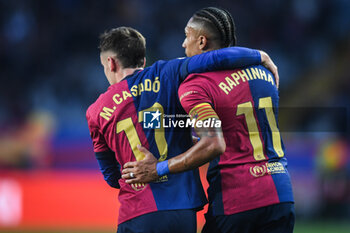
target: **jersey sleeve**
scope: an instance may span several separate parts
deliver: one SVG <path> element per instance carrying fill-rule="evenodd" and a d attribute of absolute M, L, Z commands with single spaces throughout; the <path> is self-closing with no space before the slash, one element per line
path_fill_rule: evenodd
<path fill-rule="evenodd" d="M 209 118 L 219 118 L 215 112 L 212 107 L 213 103 L 212 99 L 208 93 L 207 94 L 206 87 L 202 84 L 206 83 L 200 81 L 200 77 L 192 76 L 185 80 L 185 82 L 180 85 L 178 92 L 181 104 L 185 110 L 190 116 L 192 119 L 194 118 L 198 120 L 205 120 Z M 195 81 L 191 80 L 195 79 Z"/>
<path fill-rule="evenodd" d="M 261 64 L 261 56 L 259 51 L 257 50 L 241 47 L 230 47 L 212 51 L 190 57 L 185 59 L 182 64 L 180 69 L 181 73 L 181 79 L 184 80 L 189 74 L 194 73 L 201 73 L 210 71 L 230 69 L 238 68 L 251 65 L 257 65 Z"/>
<path fill-rule="evenodd" d="M 113 151 L 109 150 L 110 151 L 96 152 L 95 155 L 99 165 L 100 170 L 104 177 L 104 179 L 111 187 L 119 189 L 120 187 L 118 181 L 121 177 L 121 173 L 120 171 L 121 167 L 119 163 L 117 161 L 115 155 Z"/>
<path fill-rule="evenodd" d="M 89 113 L 89 111 L 87 111 L 86 116 L 90 133 L 91 138 L 93 143 L 94 152 L 99 152 L 108 151 L 109 149 L 109 148 L 102 133 L 100 132 L 98 127 L 96 123 L 93 120 Z"/>

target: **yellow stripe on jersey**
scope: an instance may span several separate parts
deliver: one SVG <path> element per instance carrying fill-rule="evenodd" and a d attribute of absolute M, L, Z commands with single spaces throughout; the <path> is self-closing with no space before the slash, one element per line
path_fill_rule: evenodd
<path fill-rule="evenodd" d="M 216 113 L 212 107 L 209 103 L 201 103 L 192 108 L 189 113 L 189 114 L 192 120 L 194 117 L 195 119 L 203 121 L 210 118 L 215 118 L 219 119 L 219 118 Z"/>

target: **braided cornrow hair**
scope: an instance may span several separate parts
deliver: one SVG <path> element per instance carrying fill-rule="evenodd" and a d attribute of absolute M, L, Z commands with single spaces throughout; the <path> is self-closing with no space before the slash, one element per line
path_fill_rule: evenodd
<path fill-rule="evenodd" d="M 195 13 L 192 18 L 195 20 L 204 21 L 202 22 L 212 24 L 212 28 L 213 26 L 219 34 L 220 41 L 221 43 L 221 47 L 225 47 L 234 46 L 236 45 L 235 26 L 233 19 L 230 13 L 224 9 L 215 7 L 205 7 L 207 8 L 203 8 Z"/>

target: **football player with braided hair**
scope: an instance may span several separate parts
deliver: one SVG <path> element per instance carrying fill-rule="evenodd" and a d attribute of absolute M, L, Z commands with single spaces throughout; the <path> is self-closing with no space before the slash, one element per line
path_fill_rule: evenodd
<path fill-rule="evenodd" d="M 192 17 L 189 22 L 191 23 L 193 29 L 198 29 L 198 33 L 204 33 L 199 39 L 205 39 L 209 41 L 203 51 L 209 48 L 212 49 L 217 49 L 236 45 L 235 26 L 234 22 L 230 13 L 223 9 L 212 7 L 207 7 L 209 8 L 204 8 L 196 12 Z"/>
<path fill-rule="evenodd" d="M 145 160 L 124 164 L 123 176 L 127 183 L 150 182 L 162 176 L 192 170 L 210 161 L 207 176 L 209 185 L 208 192 L 209 206 L 205 225 L 202 232 L 209 233 L 213 232 L 242 233 L 292 233 L 295 219 L 293 194 L 285 156 L 285 150 L 278 126 L 278 108 L 279 100 L 276 76 L 260 64 L 237 69 L 191 74 L 181 84 L 178 92 L 180 101 L 185 110 L 195 122 L 195 130 L 200 140 L 188 150 L 164 161 L 156 161 L 152 154 L 144 147 L 140 146 L 139 150 L 145 154 Z M 225 47 L 236 45 L 235 27 L 232 17 L 228 11 L 214 7 L 208 7 L 197 11 L 189 21 L 185 29 L 186 37 L 183 43 L 186 55 L 190 56 Z M 131 172 L 135 175 L 132 179 L 127 175 Z"/>
<path fill-rule="evenodd" d="M 195 56 L 167 61 L 158 61 L 145 69 L 146 41 L 142 34 L 135 29 L 128 27 L 119 27 L 107 31 L 101 35 L 99 48 L 101 64 L 110 86 L 87 110 L 86 115 L 95 154 L 105 180 L 111 187 L 120 189 L 118 198 L 120 203 L 118 223 L 118 233 L 128 232 L 189 233 L 197 233 L 196 212 L 206 204 L 206 198 L 200 181 L 198 169 L 167 176 L 163 176 L 154 183 L 146 184 L 127 184 L 124 179 L 120 179 L 122 166 L 129 161 L 142 160 L 144 156 L 136 147 L 141 144 L 148 148 L 161 161 L 168 159 L 175 155 L 184 152 L 192 146 L 191 128 L 186 128 L 179 130 L 174 128 L 166 129 L 157 127 L 153 123 L 147 124 L 147 116 L 159 120 L 165 115 L 185 114 L 177 95 L 180 84 L 190 73 L 205 72 L 262 63 L 274 70 L 273 62 L 261 52 L 247 48 L 231 47 L 213 51 Z M 133 172 L 127 175 L 133 178 Z"/>

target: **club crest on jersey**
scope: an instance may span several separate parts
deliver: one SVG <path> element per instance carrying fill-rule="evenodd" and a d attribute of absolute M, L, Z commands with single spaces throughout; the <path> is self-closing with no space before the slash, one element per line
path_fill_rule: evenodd
<path fill-rule="evenodd" d="M 140 191 L 144 189 L 147 185 L 148 184 L 140 183 L 134 183 L 136 184 L 131 184 L 131 187 L 136 191 Z"/>
<path fill-rule="evenodd" d="M 265 175 L 267 171 L 266 165 L 260 165 L 262 166 L 258 166 L 250 167 L 249 170 L 252 176 L 253 175 L 255 177 L 260 177 Z"/>
<path fill-rule="evenodd" d="M 199 115 L 197 111 L 193 111 L 190 116 L 191 116 L 191 119 L 197 119 Z"/>
<path fill-rule="evenodd" d="M 144 119 L 143 128 L 150 129 L 157 129 L 161 128 L 161 114 L 159 110 L 155 111 L 145 111 L 144 114 Z"/>

